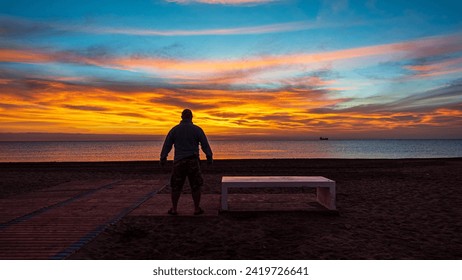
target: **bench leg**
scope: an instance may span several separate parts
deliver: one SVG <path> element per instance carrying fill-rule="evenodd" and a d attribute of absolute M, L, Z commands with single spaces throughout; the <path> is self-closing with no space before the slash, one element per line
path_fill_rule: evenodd
<path fill-rule="evenodd" d="M 333 186 L 328 188 L 326 187 L 317 187 L 317 198 L 318 202 L 327 208 L 331 210 L 336 210 L 336 206 L 335 202 L 336 198 L 335 190 L 335 186 Z"/>
<path fill-rule="evenodd" d="M 227 199 L 228 193 L 228 188 L 226 186 L 222 185 L 221 194 L 221 210 L 223 210 L 227 211 L 228 209 L 228 197 Z"/>

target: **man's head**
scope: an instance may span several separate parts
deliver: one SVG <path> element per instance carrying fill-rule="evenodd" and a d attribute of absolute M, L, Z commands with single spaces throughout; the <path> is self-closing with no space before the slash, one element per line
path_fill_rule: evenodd
<path fill-rule="evenodd" d="M 192 120 L 193 117 L 192 112 L 190 109 L 184 109 L 181 116 L 182 120 Z"/>

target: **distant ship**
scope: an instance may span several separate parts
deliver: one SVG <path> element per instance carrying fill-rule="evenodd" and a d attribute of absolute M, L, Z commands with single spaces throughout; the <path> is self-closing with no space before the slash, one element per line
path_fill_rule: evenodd
<path fill-rule="evenodd" d="M 326 137 L 320 137 L 320 140 L 328 140 L 328 138 Z"/>

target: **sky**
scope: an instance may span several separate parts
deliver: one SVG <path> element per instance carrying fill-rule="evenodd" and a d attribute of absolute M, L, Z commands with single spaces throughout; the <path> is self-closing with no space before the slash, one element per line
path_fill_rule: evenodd
<path fill-rule="evenodd" d="M 23 140 L 36 134 L 49 139 L 70 135 L 105 135 L 109 137 L 162 137 L 177 123 L 184 108 L 193 109 L 194 123 L 201 126 L 212 139 L 314 139 L 325 137 L 337 139 L 362 138 L 462 138 L 462 1 L 431 1 L 265 0 L 224 0 L 46 1 L 0 0 L 0 140 L 16 135 Z"/>

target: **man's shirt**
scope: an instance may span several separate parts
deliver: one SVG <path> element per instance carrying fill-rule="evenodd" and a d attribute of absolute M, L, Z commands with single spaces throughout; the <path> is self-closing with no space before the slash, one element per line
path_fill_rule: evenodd
<path fill-rule="evenodd" d="M 193 124 L 192 120 L 182 120 L 181 122 L 170 130 L 164 142 L 160 157 L 161 159 L 166 158 L 174 145 L 175 149 L 174 156 L 174 162 L 188 157 L 197 156 L 199 159 L 199 143 L 202 150 L 208 159 L 213 157 L 213 154 L 204 131 L 198 126 Z"/>

